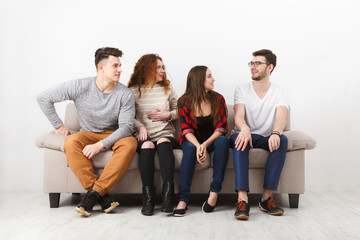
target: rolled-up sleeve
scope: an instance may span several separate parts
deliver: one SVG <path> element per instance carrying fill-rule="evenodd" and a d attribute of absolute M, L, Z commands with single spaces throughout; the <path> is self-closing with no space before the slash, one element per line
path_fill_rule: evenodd
<path fill-rule="evenodd" d="M 219 94 L 218 99 L 220 103 L 220 107 L 219 111 L 220 119 L 218 123 L 216 124 L 214 132 L 220 132 L 224 134 L 225 134 L 228 132 L 227 115 L 227 109 L 225 100 L 221 94 L 220 96 Z"/>
<path fill-rule="evenodd" d="M 183 107 L 178 109 L 178 113 L 180 122 L 181 131 L 181 135 L 185 136 L 186 134 L 190 133 L 194 133 L 194 131 L 187 116 L 186 117 L 186 113 L 188 110 L 184 105 Z"/>

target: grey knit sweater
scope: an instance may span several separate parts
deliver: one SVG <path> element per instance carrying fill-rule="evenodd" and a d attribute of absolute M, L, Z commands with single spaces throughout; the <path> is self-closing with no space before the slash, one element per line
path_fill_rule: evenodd
<path fill-rule="evenodd" d="M 63 123 L 56 112 L 54 103 L 66 100 L 71 100 L 75 103 L 79 116 L 79 122 L 81 127 L 81 131 L 86 131 L 98 133 L 106 131 L 115 131 L 111 135 L 104 139 L 102 141 L 107 148 L 111 147 L 115 142 L 124 137 L 131 136 L 133 131 L 133 123 L 135 115 L 135 103 L 132 91 L 122 84 L 118 83 L 114 90 L 109 93 L 102 93 L 97 87 L 95 83 L 95 77 L 90 77 L 66 82 L 49 89 L 41 93 L 37 98 L 37 100 L 42 110 L 54 128 L 60 127 Z"/>

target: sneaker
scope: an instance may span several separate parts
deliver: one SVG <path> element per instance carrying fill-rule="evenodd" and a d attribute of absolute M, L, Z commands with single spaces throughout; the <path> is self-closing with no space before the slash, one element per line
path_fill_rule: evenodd
<path fill-rule="evenodd" d="M 100 197 L 99 204 L 101 205 L 102 211 L 106 212 L 104 213 L 108 213 L 110 212 L 118 206 L 119 206 L 119 202 L 118 202 L 110 197 L 108 194 L 103 195 L 105 196 Z"/>
<path fill-rule="evenodd" d="M 82 214 L 87 217 L 91 216 L 91 212 L 95 204 L 99 202 L 101 195 L 100 197 L 99 193 L 94 190 L 89 190 L 81 201 L 79 205 L 76 207 L 76 211 Z"/>
<path fill-rule="evenodd" d="M 268 199 L 262 202 L 260 199 L 259 206 L 260 210 L 264 212 L 266 212 L 271 215 L 275 215 L 278 216 L 283 215 L 284 211 L 283 209 L 279 207 L 277 202 L 276 202 L 272 196 L 271 196 L 267 198 Z"/>
<path fill-rule="evenodd" d="M 234 206 L 236 206 L 236 210 L 234 215 L 236 219 L 243 220 L 247 220 L 249 217 L 250 207 L 248 203 L 242 200 L 241 200 Z"/>

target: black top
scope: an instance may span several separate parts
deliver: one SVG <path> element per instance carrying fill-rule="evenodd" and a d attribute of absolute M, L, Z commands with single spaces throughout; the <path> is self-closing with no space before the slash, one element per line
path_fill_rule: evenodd
<path fill-rule="evenodd" d="M 199 117 L 195 117 L 196 119 L 197 124 L 199 132 L 200 137 L 199 138 L 201 139 L 198 139 L 200 143 L 200 144 L 207 140 L 213 133 L 215 129 L 213 125 L 213 119 L 210 114 L 209 116 Z"/>

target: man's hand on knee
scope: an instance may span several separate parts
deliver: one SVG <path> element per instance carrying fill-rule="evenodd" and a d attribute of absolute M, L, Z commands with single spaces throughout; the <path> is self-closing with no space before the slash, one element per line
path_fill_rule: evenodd
<path fill-rule="evenodd" d="M 60 126 L 59 128 L 55 129 L 54 133 L 57 135 L 63 135 L 67 136 L 72 134 L 72 132 L 64 125 Z"/>
<path fill-rule="evenodd" d="M 277 135 L 271 135 L 268 141 L 269 148 L 270 152 L 272 152 L 276 150 L 280 147 L 280 137 Z"/>
<path fill-rule="evenodd" d="M 252 149 L 253 148 L 252 141 L 251 133 L 249 127 L 244 127 L 240 132 L 237 137 L 235 141 L 235 147 L 239 152 L 239 150 L 244 151 L 248 143 Z"/>
<path fill-rule="evenodd" d="M 101 151 L 101 150 L 105 148 L 105 145 L 100 141 L 94 144 L 86 145 L 82 151 L 83 154 L 89 159 L 90 159 L 95 155 Z"/>

